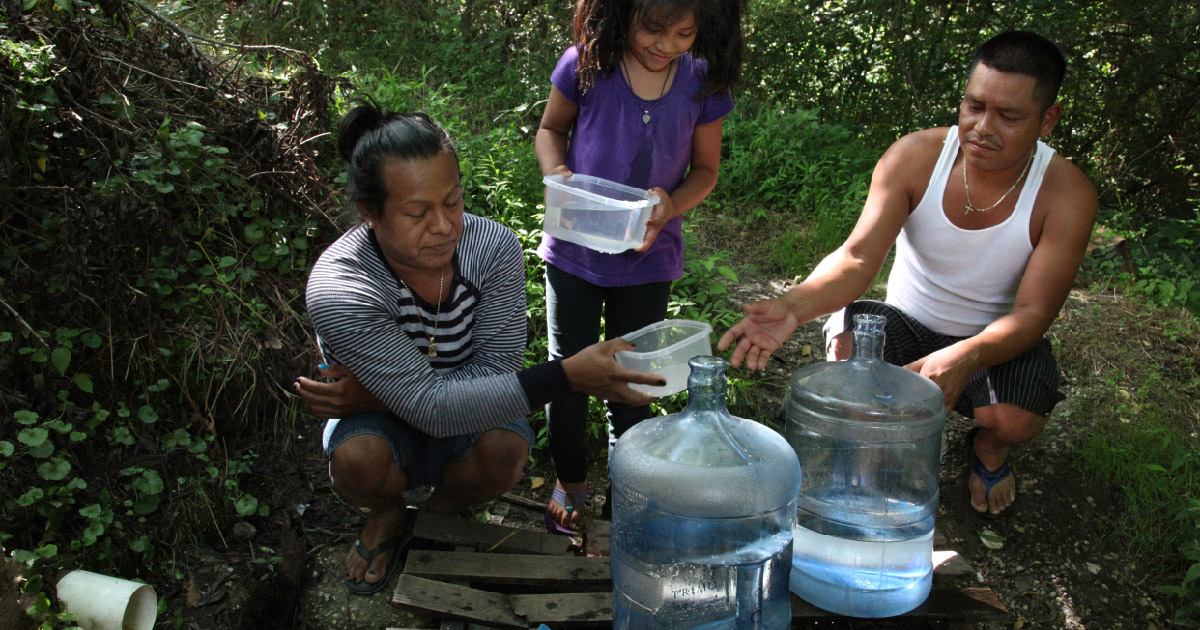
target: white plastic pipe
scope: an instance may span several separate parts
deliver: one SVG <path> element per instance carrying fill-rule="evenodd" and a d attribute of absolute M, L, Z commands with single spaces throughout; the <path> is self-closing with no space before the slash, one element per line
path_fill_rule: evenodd
<path fill-rule="evenodd" d="M 157 599 L 153 588 L 149 585 L 81 570 L 76 570 L 63 577 L 57 584 L 57 596 L 64 604 L 66 611 L 75 615 L 75 624 L 86 630 L 151 630 L 155 621 L 157 610 Z"/>

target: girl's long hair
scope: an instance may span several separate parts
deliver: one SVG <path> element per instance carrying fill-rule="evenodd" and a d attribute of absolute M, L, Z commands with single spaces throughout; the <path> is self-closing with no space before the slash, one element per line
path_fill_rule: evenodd
<path fill-rule="evenodd" d="M 707 62 L 707 76 L 695 99 L 699 100 L 711 95 L 728 91 L 736 82 L 740 73 L 744 45 L 741 24 L 743 0 L 577 0 L 574 23 L 575 39 L 579 49 L 577 70 L 580 92 L 585 92 L 594 85 L 596 77 L 616 71 L 626 47 L 628 31 L 636 18 L 644 25 L 664 26 L 691 12 L 697 26 L 697 37 L 690 51 L 693 56 Z"/>

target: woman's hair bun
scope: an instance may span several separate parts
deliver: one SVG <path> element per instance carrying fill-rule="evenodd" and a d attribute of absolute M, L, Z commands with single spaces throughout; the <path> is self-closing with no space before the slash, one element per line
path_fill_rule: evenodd
<path fill-rule="evenodd" d="M 340 154 L 348 161 L 352 158 L 355 147 L 365 134 L 382 126 L 388 119 L 388 114 L 372 100 L 368 98 L 358 98 L 353 101 L 354 105 L 341 121 L 337 146 Z"/>

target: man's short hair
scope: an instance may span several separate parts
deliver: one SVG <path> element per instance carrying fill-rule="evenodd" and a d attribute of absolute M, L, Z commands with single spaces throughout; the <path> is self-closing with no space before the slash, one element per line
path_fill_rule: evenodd
<path fill-rule="evenodd" d="M 1041 104 L 1043 112 L 1054 104 L 1065 73 L 1065 59 L 1056 45 L 1041 35 L 1026 31 L 1008 31 L 995 36 L 980 46 L 968 72 L 969 77 L 979 63 L 1001 72 L 1015 73 L 1031 76 L 1036 80 L 1034 98 Z"/>

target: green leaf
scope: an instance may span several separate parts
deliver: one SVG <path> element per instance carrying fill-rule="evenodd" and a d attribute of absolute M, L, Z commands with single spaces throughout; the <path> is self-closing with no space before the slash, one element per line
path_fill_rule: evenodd
<path fill-rule="evenodd" d="M 52 441 L 47 440 L 38 446 L 29 448 L 29 454 L 34 457 L 39 459 L 43 459 L 48 457 L 55 451 L 55 447 Z"/>
<path fill-rule="evenodd" d="M 15 451 L 15 445 L 10 442 L 6 441 L 0 441 L 0 456 L 8 457 L 12 456 Z"/>
<path fill-rule="evenodd" d="M 83 373 L 77 373 L 73 379 L 75 384 L 80 390 L 90 394 L 93 393 L 93 382 L 89 374 Z"/>
<path fill-rule="evenodd" d="M 27 425 L 33 424 L 38 421 L 39 415 L 35 412 L 28 410 L 20 410 L 14 413 L 14 416 L 20 424 Z"/>
<path fill-rule="evenodd" d="M 94 332 L 89 331 L 81 335 L 80 338 L 84 345 L 91 349 L 97 349 L 102 343 L 102 339 L 100 335 Z"/>
<path fill-rule="evenodd" d="M 71 466 L 68 461 L 60 457 L 56 457 L 39 465 L 38 470 L 39 475 L 44 479 L 51 481 L 58 481 L 64 479 L 71 470 Z"/>
<path fill-rule="evenodd" d="M 45 443 L 50 433 L 45 429 L 40 427 L 21 429 L 18 435 L 18 440 L 23 444 L 31 448 L 39 447 Z"/>
<path fill-rule="evenodd" d="M 139 408 L 138 415 L 139 419 L 148 424 L 151 424 L 157 421 L 159 417 L 157 413 L 151 405 L 144 405 Z"/>
<path fill-rule="evenodd" d="M 44 497 L 44 492 L 41 488 L 35 487 L 20 496 L 17 500 L 18 504 L 24 507 L 29 507 Z"/>
<path fill-rule="evenodd" d="M 8 342 L 12 340 L 13 336 L 11 332 L 7 331 L 0 331 L 0 342 Z"/>
<path fill-rule="evenodd" d="M 244 494 L 236 500 L 235 508 L 239 516 L 243 517 L 247 517 L 255 514 L 258 508 L 258 500 L 250 494 Z"/>
<path fill-rule="evenodd" d="M 58 371 L 60 375 L 64 375 L 71 360 L 71 351 L 67 348 L 61 346 L 54 349 L 51 355 L 51 359 L 52 363 Z"/>
<path fill-rule="evenodd" d="M 1158 464 L 1143 463 L 1141 466 L 1149 470 L 1160 472 L 1167 472 L 1166 468 Z"/>
<path fill-rule="evenodd" d="M 133 504 L 132 508 L 134 513 L 140 515 L 144 515 L 149 514 L 155 511 L 159 505 L 161 500 L 159 495 L 143 495 Z"/>
<path fill-rule="evenodd" d="M 131 434 L 130 430 L 126 427 L 123 426 L 117 427 L 113 430 L 113 441 L 124 446 L 129 446 L 133 445 L 135 441 Z"/>
<path fill-rule="evenodd" d="M 145 470 L 141 477 L 135 478 L 132 485 L 137 491 L 155 495 L 159 494 L 164 490 L 164 485 L 160 476 L 157 471 L 151 470 Z"/>

